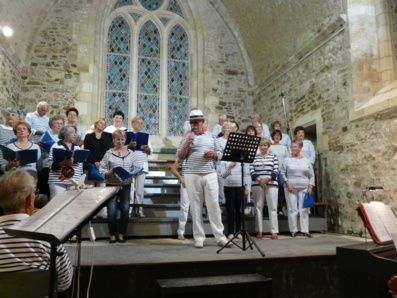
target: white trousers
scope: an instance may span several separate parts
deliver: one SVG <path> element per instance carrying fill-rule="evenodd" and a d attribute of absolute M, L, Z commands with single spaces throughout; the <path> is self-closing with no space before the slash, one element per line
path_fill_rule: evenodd
<path fill-rule="evenodd" d="M 295 189 L 294 193 L 289 192 L 287 188 L 285 188 L 286 199 L 287 203 L 288 211 L 288 218 L 289 228 L 290 232 L 298 232 L 297 221 L 297 216 L 299 211 L 300 217 L 300 232 L 305 233 L 309 233 L 309 218 L 310 208 L 302 208 L 304 199 L 305 192 L 307 192 L 307 189 Z"/>
<path fill-rule="evenodd" d="M 137 204 L 143 204 L 144 196 L 144 187 L 146 175 L 147 173 L 143 171 L 141 172 L 134 177 L 136 178 L 132 180 L 135 181 L 135 188 L 132 184 L 131 186 L 130 199 L 130 203 L 132 204 L 136 203 Z M 143 215 L 143 208 L 139 206 L 139 213 Z M 135 195 L 135 200 L 134 198 Z"/>
<path fill-rule="evenodd" d="M 220 204 L 224 204 L 226 203 L 226 199 L 224 193 L 224 187 L 225 179 L 219 175 L 217 175 L 218 179 L 219 193 L 219 202 Z"/>
<path fill-rule="evenodd" d="M 218 201 L 218 188 L 217 173 L 211 173 L 209 174 L 185 174 L 185 183 L 191 206 L 191 210 L 193 225 L 193 236 L 196 241 L 204 241 L 206 237 L 203 225 L 202 214 L 202 209 L 204 198 L 207 208 L 208 216 L 213 234 L 217 242 L 225 240 L 227 239 L 223 233 L 224 228 L 221 217 L 220 209 Z"/>
<path fill-rule="evenodd" d="M 256 210 L 255 221 L 255 228 L 257 232 L 263 232 L 263 210 L 264 206 L 265 198 L 268 205 L 268 209 L 270 225 L 270 230 L 272 234 L 279 232 L 278 223 L 277 207 L 278 203 L 278 186 L 269 186 L 265 189 L 259 186 L 252 186 L 252 193 L 254 198 L 255 212 Z"/>
<path fill-rule="evenodd" d="M 187 192 L 187 189 L 181 185 L 180 192 L 180 207 L 179 224 L 177 232 L 177 235 L 184 235 L 185 231 L 185 227 L 187 222 L 188 214 L 190 203 Z"/>

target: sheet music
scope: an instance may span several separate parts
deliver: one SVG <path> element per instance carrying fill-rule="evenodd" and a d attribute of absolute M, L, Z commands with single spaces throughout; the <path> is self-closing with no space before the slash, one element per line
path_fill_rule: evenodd
<path fill-rule="evenodd" d="M 10 230 L 10 235 L 35 239 L 42 240 L 57 244 L 64 243 L 74 230 L 94 215 L 96 210 L 118 191 L 118 187 L 97 187 L 89 189 L 65 191 L 57 195 L 43 208 L 25 220 L 5 230 Z"/>
<path fill-rule="evenodd" d="M 390 206 L 383 204 L 385 203 L 377 202 L 371 202 L 371 203 L 374 207 L 382 221 L 390 237 L 391 237 L 392 233 L 397 233 L 397 219 Z"/>
<path fill-rule="evenodd" d="M 383 214 L 382 207 L 381 205 L 386 206 L 382 203 L 378 202 L 372 202 L 370 203 L 362 203 L 362 205 L 364 209 L 369 222 L 372 228 L 380 242 L 386 242 L 391 240 L 390 234 L 388 232 L 384 224 L 383 220 L 380 216 L 379 211 Z"/>

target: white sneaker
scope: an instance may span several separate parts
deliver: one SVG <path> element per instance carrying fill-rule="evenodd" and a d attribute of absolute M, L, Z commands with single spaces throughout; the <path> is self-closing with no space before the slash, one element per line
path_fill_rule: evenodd
<path fill-rule="evenodd" d="M 242 235 L 240 233 L 237 237 L 237 239 L 242 239 Z"/>
<path fill-rule="evenodd" d="M 226 243 L 229 241 L 225 240 L 223 240 L 217 243 L 217 245 L 221 247 L 225 246 L 229 248 L 233 246 L 233 244 L 234 243 L 230 242 L 226 245 Z"/>
<path fill-rule="evenodd" d="M 197 241 L 199 240 L 195 241 L 195 243 L 194 247 L 197 248 L 203 248 L 204 246 L 204 242 L 202 241 Z"/>
<path fill-rule="evenodd" d="M 229 234 L 228 237 L 228 239 L 231 239 L 235 236 L 233 234 Z"/>

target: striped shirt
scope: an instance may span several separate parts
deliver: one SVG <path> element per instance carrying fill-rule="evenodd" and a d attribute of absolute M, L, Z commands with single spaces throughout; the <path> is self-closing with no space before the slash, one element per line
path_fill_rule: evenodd
<path fill-rule="evenodd" d="M 252 181 L 252 186 L 257 186 L 260 184 L 256 180 L 256 178 L 264 178 L 271 175 L 272 179 L 266 184 L 271 185 L 277 186 L 278 184 L 276 180 L 279 170 L 278 157 L 272 154 L 268 154 L 267 156 L 263 157 L 259 155 L 256 156 L 253 162 L 250 166 L 250 170 Z"/>
<path fill-rule="evenodd" d="M 68 180 L 70 179 L 59 180 L 59 176 L 61 173 L 61 168 L 57 167 L 56 163 L 53 162 L 53 149 L 56 148 L 67 150 L 69 150 L 67 146 L 63 142 L 61 139 L 60 141 L 54 144 L 53 145 L 50 150 L 49 159 L 49 164 L 51 164 L 51 170 L 49 174 L 48 182 L 49 184 L 53 183 L 67 185 L 71 185 L 72 183 Z M 80 163 L 76 165 L 71 166 L 74 168 L 74 175 L 72 178 L 77 182 L 80 178 L 83 172 L 83 170 L 82 163 Z M 76 145 L 72 144 L 72 150 L 70 151 L 80 150 L 80 147 Z"/>
<path fill-rule="evenodd" d="M 127 149 L 127 154 L 123 157 L 121 157 L 116 154 L 114 154 L 112 149 L 109 149 L 105 154 L 103 158 L 100 163 L 100 173 L 105 179 L 106 184 L 113 185 L 127 185 L 132 183 L 132 177 L 128 178 L 124 182 L 119 179 L 116 174 L 106 179 L 105 174 L 110 171 L 115 167 L 120 166 L 127 170 L 128 172 L 132 172 L 136 169 L 140 168 L 136 162 L 135 153 L 131 150 Z"/>
<path fill-rule="evenodd" d="M 291 157 L 284 160 L 284 162 L 281 168 L 281 182 L 289 181 L 294 188 L 306 189 L 309 185 L 315 185 L 315 177 L 312 165 L 310 161 L 305 157 L 300 159 Z"/>
<path fill-rule="evenodd" d="M 220 147 L 219 143 L 212 133 L 206 132 L 200 135 L 195 135 L 193 143 L 188 148 L 185 160 L 186 161 L 185 168 L 185 174 L 207 174 L 216 172 L 215 167 L 214 160 L 205 158 L 203 156 L 205 151 L 211 150 L 216 152 L 219 160 L 222 158 L 222 151 Z M 186 141 L 187 135 L 181 141 L 178 148 L 177 153 L 177 157 L 179 162 L 181 163 L 181 161 L 178 157 L 178 153 L 183 147 Z"/>
<path fill-rule="evenodd" d="M 51 251 L 51 247 L 49 243 L 42 241 L 30 239 L 13 237 L 5 233 L 3 229 L 14 225 L 30 216 L 27 214 L 12 214 L 8 215 L 0 216 L 0 273 L 24 271 L 50 270 Z M 56 269 L 58 273 L 58 291 L 62 292 L 66 290 L 70 287 L 73 275 L 73 269 L 69 259 L 69 257 L 63 245 L 59 245 L 57 248 L 58 255 L 56 259 Z"/>

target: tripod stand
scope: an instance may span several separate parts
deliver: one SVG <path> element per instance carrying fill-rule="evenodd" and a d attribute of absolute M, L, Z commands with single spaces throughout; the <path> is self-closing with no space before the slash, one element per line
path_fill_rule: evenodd
<path fill-rule="evenodd" d="M 260 142 L 260 137 L 246 135 L 234 133 L 230 133 L 227 141 L 222 160 L 225 161 L 239 162 L 241 166 L 241 187 L 244 188 L 244 163 L 252 163 L 254 159 L 256 152 Z M 217 255 L 231 242 L 245 252 L 250 247 L 252 251 L 254 245 L 264 258 L 265 255 L 254 241 L 246 230 L 245 225 L 244 202 L 244 191 L 241 198 L 241 203 L 240 210 L 241 214 L 242 222 L 241 230 L 234 235 L 224 246 L 217 251 Z M 242 246 L 232 241 L 240 235 L 242 236 Z"/>

